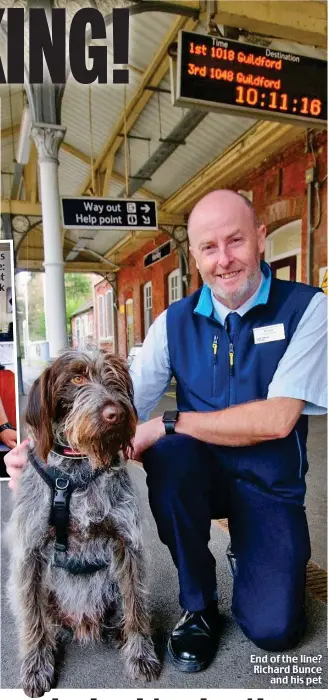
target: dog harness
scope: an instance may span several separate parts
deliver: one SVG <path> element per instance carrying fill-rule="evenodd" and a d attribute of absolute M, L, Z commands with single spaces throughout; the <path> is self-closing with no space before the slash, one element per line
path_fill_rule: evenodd
<path fill-rule="evenodd" d="M 67 570 L 72 574 L 91 574 L 106 566 L 105 562 L 100 562 L 96 560 L 92 562 L 84 562 L 75 557 L 68 557 L 67 551 L 68 545 L 68 532 L 70 512 L 70 501 L 73 491 L 78 488 L 85 487 L 103 473 L 102 469 L 90 475 L 87 480 L 83 485 L 79 482 L 75 482 L 69 475 L 54 467 L 49 466 L 40 461 L 31 449 L 28 454 L 30 462 L 36 471 L 50 488 L 51 492 L 51 507 L 49 524 L 55 527 L 55 550 L 53 566 L 63 568 Z M 66 456 L 73 454 L 77 457 L 78 453 L 70 452 L 69 448 L 62 448 L 62 453 Z"/>

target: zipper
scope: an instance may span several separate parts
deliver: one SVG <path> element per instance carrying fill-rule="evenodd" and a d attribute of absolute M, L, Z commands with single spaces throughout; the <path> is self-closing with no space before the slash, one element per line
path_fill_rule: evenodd
<path fill-rule="evenodd" d="M 228 379 L 229 389 L 229 406 L 234 405 L 235 403 L 235 394 L 236 392 L 234 376 L 235 375 L 234 356 L 234 346 L 230 339 L 229 346 L 229 351 L 228 355 L 229 363 L 229 375 Z"/>
<path fill-rule="evenodd" d="M 295 428 L 295 432 L 299 454 L 300 461 L 299 468 L 299 478 L 303 477 L 302 476 L 302 453 L 301 449 L 300 442 L 297 430 Z"/>
<path fill-rule="evenodd" d="M 232 329 L 230 334 L 229 332 L 228 317 L 227 315 L 224 325 L 228 340 L 228 362 L 229 366 L 228 383 L 228 394 L 229 392 L 228 406 L 235 405 L 236 403 L 236 397 L 237 391 L 235 375 L 235 352 L 234 345 L 233 341 L 237 342 L 237 338 L 239 334 L 239 329 L 237 326 L 234 332 Z"/>
<path fill-rule="evenodd" d="M 234 347 L 232 342 L 230 342 L 229 345 L 229 359 L 230 375 L 233 376 L 234 376 Z"/>
<path fill-rule="evenodd" d="M 232 342 L 231 338 L 228 332 L 228 328 L 227 317 L 225 323 L 225 330 L 227 334 L 229 343 L 228 352 L 229 371 L 228 382 L 228 406 L 234 405 L 235 401 L 235 383 L 233 379 L 235 373 L 234 368 L 235 370 L 234 359 L 234 346 Z"/>
<path fill-rule="evenodd" d="M 218 335 L 214 335 L 213 337 L 212 348 L 213 370 L 213 396 L 217 395 L 216 394 L 217 372 L 218 350 Z"/>

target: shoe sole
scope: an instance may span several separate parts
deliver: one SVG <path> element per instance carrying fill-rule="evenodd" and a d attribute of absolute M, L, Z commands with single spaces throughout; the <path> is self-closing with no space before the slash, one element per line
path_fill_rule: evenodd
<path fill-rule="evenodd" d="M 182 672 L 187 673 L 193 673 L 205 670 L 212 662 L 214 660 L 217 650 L 217 648 L 213 655 L 209 660 L 202 662 L 190 662 L 188 663 L 180 660 L 175 656 L 171 646 L 170 639 L 167 646 L 167 648 L 169 657 L 172 663 L 176 668 Z"/>

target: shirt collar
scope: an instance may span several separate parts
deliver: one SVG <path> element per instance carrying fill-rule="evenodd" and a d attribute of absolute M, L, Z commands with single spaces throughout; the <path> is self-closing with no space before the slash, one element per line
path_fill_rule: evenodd
<path fill-rule="evenodd" d="M 202 288 L 199 300 L 193 312 L 208 317 L 213 316 L 224 325 L 226 317 L 231 311 L 230 309 L 216 299 L 214 297 L 209 287 L 205 283 Z M 261 262 L 262 278 L 258 288 L 254 294 L 235 311 L 241 316 L 242 316 L 253 307 L 260 304 L 267 304 L 269 296 L 272 276 L 270 266 L 262 260 Z"/>

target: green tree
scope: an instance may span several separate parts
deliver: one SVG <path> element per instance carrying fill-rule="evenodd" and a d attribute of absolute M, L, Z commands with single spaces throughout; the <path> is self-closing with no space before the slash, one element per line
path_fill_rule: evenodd
<path fill-rule="evenodd" d="M 68 335 L 71 333 L 71 323 L 70 318 L 73 313 L 87 302 L 92 296 L 92 289 L 91 276 L 77 273 L 65 273 L 66 310 L 67 328 Z"/>
<path fill-rule="evenodd" d="M 29 337 L 31 341 L 46 339 L 46 331 L 44 305 L 43 286 L 42 273 L 36 272 L 31 272 L 29 277 L 27 294 L 28 298 L 28 307 Z M 65 273 L 66 315 L 67 329 L 67 333 L 71 334 L 71 324 L 70 317 L 77 309 L 85 304 L 92 296 L 92 288 L 91 275 L 87 275 L 79 273 Z"/>
<path fill-rule="evenodd" d="M 28 304 L 28 316 L 29 338 L 31 341 L 44 340 L 46 337 L 45 314 L 44 309 L 43 286 L 42 274 L 37 272 L 30 272 L 29 276 L 27 292 Z"/>

